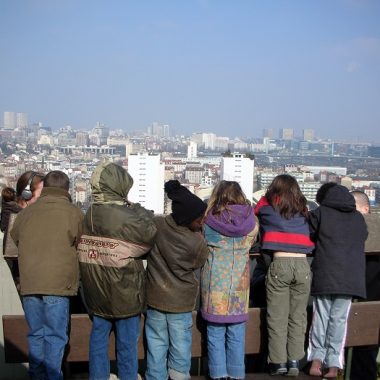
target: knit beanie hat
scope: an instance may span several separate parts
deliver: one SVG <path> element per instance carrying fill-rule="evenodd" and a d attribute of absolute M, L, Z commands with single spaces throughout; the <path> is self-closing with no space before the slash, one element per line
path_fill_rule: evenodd
<path fill-rule="evenodd" d="M 188 226 L 195 220 L 199 217 L 203 215 L 207 207 L 207 206 L 200 198 L 193 194 L 185 187 L 180 184 L 178 180 L 171 180 L 165 183 L 165 191 L 167 195 L 172 201 L 172 216 L 177 225 Z"/>

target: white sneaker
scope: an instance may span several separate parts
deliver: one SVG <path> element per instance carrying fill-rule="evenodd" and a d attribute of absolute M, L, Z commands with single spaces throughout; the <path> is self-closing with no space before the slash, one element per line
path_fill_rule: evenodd
<path fill-rule="evenodd" d="M 118 376 L 117 378 L 116 374 L 112 374 L 111 372 L 109 379 L 110 380 L 118 380 Z M 137 380 L 142 380 L 142 378 L 140 374 L 138 372 L 137 376 Z"/>

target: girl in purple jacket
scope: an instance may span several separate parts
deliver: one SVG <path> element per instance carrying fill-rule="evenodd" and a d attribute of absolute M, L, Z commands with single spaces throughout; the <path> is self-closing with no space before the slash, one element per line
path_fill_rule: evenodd
<path fill-rule="evenodd" d="M 207 339 L 209 372 L 212 379 L 228 378 L 233 379 L 243 379 L 245 375 L 244 357 L 245 353 L 245 328 L 248 317 L 249 295 L 249 250 L 255 239 L 258 231 L 258 227 L 252 206 L 246 198 L 239 184 L 231 181 L 221 181 L 213 190 L 206 213 L 204 232 L 209 249 L 209 257 L 202 271 L 201 282 L 202 316 L 207 322 Z"/>

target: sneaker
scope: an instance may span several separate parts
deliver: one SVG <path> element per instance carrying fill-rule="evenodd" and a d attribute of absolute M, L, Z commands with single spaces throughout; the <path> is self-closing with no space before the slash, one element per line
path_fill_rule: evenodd
<path fill-rule="evenodd" d="M 273 376 L 278 375 L 283 375 L 287 373 L 288 371 L 287 367 L 285 363 L 269 363 L 268 366 L 269 374 Z"/>
<path fill-rule="evenodd" d="M 288 370 L 286 376 L 288 376 L 295 377 L 299 375 L 299 364 L 298 360 L 288 360 L 287 364 L 287 368 Z"/>

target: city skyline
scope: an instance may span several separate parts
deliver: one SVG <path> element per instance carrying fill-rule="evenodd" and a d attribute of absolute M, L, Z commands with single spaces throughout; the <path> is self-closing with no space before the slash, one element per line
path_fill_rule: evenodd
<path fill-rule="evenodd" d="M 203 130 L 221 136 L 262 137 L 262 129 L 293 129 L 299 134 L 304 129 L 314 129 L 317 137 L 337 139 L 357 139 L 380 142 L 380 108 L 377 103 L 380 98 L 380 3 L 372 0 L 346 0 L 297 2 L 287 1 L 198 1 L 180 2 L 114 1 L 106 4 L 100 1 L 66 2 L 5 0 L 0 3 L 0 48 L 2 52 L 0 63 L 0 111 L 26 112 L 31 123 L 40 121 L 56 130 L 68 124 L 78 129 L 90 129 L 100 120 L 111 129 L 144 130 L 154 121 L 171 125 L 178 133 L 189 134 Z"/>

